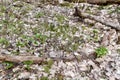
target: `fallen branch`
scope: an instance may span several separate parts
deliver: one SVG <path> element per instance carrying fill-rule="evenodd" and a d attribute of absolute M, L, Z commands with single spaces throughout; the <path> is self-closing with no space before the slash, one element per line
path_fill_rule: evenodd
<path fill-rule="evenodd" d="M 82 3 L 85 2 L 83 3 L 87 2 L 85 3 L 96 4 L 120 4 L 120 0 L 65 0 L 65 1 L 78 3 Z"/>
<path fill-rule="evenodd" d="M 101 18 L 97 16 L 91 15 L 86 13 L 82 13 L 77 7 L 75 7 L 75 11 L 74 16 L 78 16 L 80 18 L 84 18 L 82 19 L 86 18 L 99 22 L 102 24 L 117 30 L 120 31 L 120 25 L 118 24 L 113 24 L 112 22 L 108 22 L 108 21 Z"/>
<path fill-rule="evenodd" d="M 0 62 L 8 61 L 11 62 L 17 63 L 21 63 L 25 61 L 33 61 L 33 63 L 39 63 L 46 62 L 46 57 L 42 57 L 30 56 L 18 56 L 14 55 L 16 56 L 12 55 L 1 55 L 0 53 Z M 63 60 L 64 61 L 71 61 L 75 60 L 75 57 L 63 57 L 61 58 L 56 57 L 52 58 L 49 58 L 55 61 Z"/>
<path fill-rule="evenodd" d="M 78 56 L 77 54 L 77 56 L 75 55 L 74 54 L 66 57 L 65 56 L 59 57 L 55 56 L 57 57 L 51 57 L 47 55 L 41 56 L 43 57 L 29 56 L 22 56 L 18 55 L 20 56 L 16 55 L 4 55 L 0 54 L 0 62 L 9 61 L 9 62 L 20 63 L 27 61 L 32 61 L 34 63 L 42 63 L 43 61 L 43 63 L 47 61 L 47 59 L 52 59 L 54 61 L 59 61 L 63 60 L 65 62 L 74 61 L 75 60 L 80 61 L 90 59 L 90 60 L 94 60 L 96 58 L 96 54 L 94 53 L 91 54 L 87 56 L 86 53 L 82 52 L 79 53 L 82 54 Z"/>
<path fill-rule="evenodd" d="M 2 62 L 7 61 L 16 63 L 20 63 L 26 61 L 33 61 L 33 63 L 40 63 L 46 59 L 34 56 L 16 56 L 4 55 L 0 55 L 0 61 Z"/>

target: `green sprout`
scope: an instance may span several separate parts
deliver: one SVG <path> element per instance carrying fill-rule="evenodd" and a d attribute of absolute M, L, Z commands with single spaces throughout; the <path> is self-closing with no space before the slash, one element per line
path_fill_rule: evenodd
<path fill-rule="evenodd" d="M 15 65 L 11 62 L 9 62 L 7 61 L 3 63 L 6 67 L 4 68 L 9 69 L 11 68 Z"/>
<path fill-rule="evenodd" d="M 117 51 L 120 55 L 120 49 L 117 49 Z"/>
<path fill-rule="evenodd" d="M 47 66 L 44 66 L 44 71 L 47 73 L 49 73 L 49 69 L 51 69 Z"/>
<path fill-rule="evenodd" d="M 35 15 L 36 18 L 40 18 L 40 17 L 44 16 L 44 13 L 42 12 L 40 12 Z"/>
<path fill-rule="evenodd" d="M 33 63 L 33 61 L 24 61 L 23 64 L 27 66 L 25 68 L 28 70 L 30 70 L 30 65 L 34 64 Z"/>
<path fill-rule="evenodd" d="M 48 77 L 43 76 L 39 79 L 42 80 L 49 80 Z"/>
<path fill-rule="evenodd" d="M 52 59 L 50 59 L 47 63 L 46 67 L 45 65 L 44 67 L 44 71 L 47 73 L 49 73 L 49 71 L 53 63 L 54 63 Z"/>
<path fill-rule="evenodd" d="M 56 17 L 59 22 L 62 23 L 65 21 L 65 16 L 60 14 L 56 14 Z"/>
<path fill-rule="evenodd" d="M 36 39 L 40 40 L 41 43 L 43 43 L 47 40 L 47 36 L 45 35 L 43 35 L 39 33 L 38 32 L 35 36 Z"/>
<path fill-rule="evenodd" d="M 101 57 L 107 54 L 108 50 L 104 47 L 102 46 L 98 48 L 95 50 L 95 51 L 97 55 L 97 57 Z"/>
<path fill-rule="evenodd" d="M 99 30 L 94 29 L 93 32 L 94 35 L 93 38 L 94 41 L 98 41 L 99 40 L 98 31 Z"/>
<path fill-rule="evenodd" d="M 0 38 L 0 44 L 7 46 L 9 45 L 9 41 L 8 40 L 4 38 Z"/>
<path fill-rule="evenodd" d="M 26 44 L 20 41 L 19 40 L 16 44 L 17 47 L 24 47 L 25 45 Z"/>

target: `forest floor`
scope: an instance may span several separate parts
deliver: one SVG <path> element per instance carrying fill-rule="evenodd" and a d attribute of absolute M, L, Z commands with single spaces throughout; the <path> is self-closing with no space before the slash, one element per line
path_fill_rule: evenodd
<path fill-rule="evenodd" d="M 0 55 L 23 56 L 30 56 L 45 57 L 47 62 L 35 63 L 35 64 L 31 61 L 25 61 L 21 63 L 20 62 L 16 63 L 5 61 L 0 63 L 0 80 L 120 80 L 120 31 L 115 30 L 110 27 L 95 21 L 88 18 L 80 18 L 73 15 L 75 11 L 74 7 L 76 6 L 82 11 L 90 15 L 94 15 L 107 21 L 109 21 L 114 24 L 120 24 L 117 13 L 120 11 L 120 7 L 116 4 L 109 5 L 103 6 L 105 5 L 99 5 L 84 3 L 70 3 L 66 2 L 61 4 L 57 4 L 55 5 L 47 3 L 48 4 L 40 4 L 36 3 L 34 4 L 28 3 L 21 1 L 16 1 L 10 4 L 7 11 L 5 14 L 6 8 L 4 5 L 0 4 Z"/>

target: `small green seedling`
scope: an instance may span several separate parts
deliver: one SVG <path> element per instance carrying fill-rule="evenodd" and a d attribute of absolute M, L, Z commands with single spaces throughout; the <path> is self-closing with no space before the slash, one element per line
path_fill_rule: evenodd
<path fill-rule="evenodd" d="M 43 35 L 39 33 L 38 32 L 35 36 L 36 39 L 40 40 L 41 43 L 43 43 L 47 40 L 47 36 L 45 35 Z"/>
<path fill-rule="evenodd" d="M 9 69 L 13 67 L 15 65 L 11 62 L 5 61 L 3 64 L 6 66 L 5 69 Z"/>
<path fill-rule="evenodd" d="M 44 16 L 44 13 L 42 12 L 40 12 L 35 15 L 36 18 L 40 18 L 40 17 Z"/>
<path fill-rule="evenodd" d="M 46 67 L 45 65 L 44 67 L 44 71 L 47 73 L 49 73 L 49 71 L 53 63 L 54 63 L 53 60 L 50 59 L 47 63 Z"/>
<path fill-rule="evenodd" d="M 117 51 L 120 55 L 120 49 L 117 49 Z"/>
<path fill-rule="evenodd" d="M 33 61 L 24 61 L 23 64 L 27 66 L 25 68 L 28 70 L 30 70 L 30 65 L 34 64 L 33 63 Z"/>
<path fill-rule="evenodd" d="M 49 73 L 50 71 L 49 72 L 50 68 L 48 66 L 44 66 L 44 72 Z"/>
<path fill-rule="evenodd" d="M 94 35 L 93 38 L 94 41 L 99 41 L 98 30 L 94 29 L 93 32 Z"/>
<path fill-rule="evenodd" d="M 39 79 L 42 80 L 49 80 L 48 77 L 43 76 Z"/>
<path fill-rule="evenodd" d="M 24 47 L 25 45 L 26 44 L 20 41 L 19 40 L 16 44 L 17 47 Z"/>
<path fill-rule="evenodd" d="M 98 48 L 95 50 L 95 51 L 97 55 L 97 57 L 101 57 L 107 54 L 108 50 L 104 47 L 102 46 Z"/>
<path fill-rule="evenodd" d="M 56 17 L 58 21 L 58 22 L 63 23 L 65 20 L 65 16 L 60 14 L 56 14 L 55 18 Z"/>
<path fill-rule="evenodd" d="M 9 45 L 9 41 L 8 40 L 4 38 L 0 38 L 0 44 L 7 46 Z"/>

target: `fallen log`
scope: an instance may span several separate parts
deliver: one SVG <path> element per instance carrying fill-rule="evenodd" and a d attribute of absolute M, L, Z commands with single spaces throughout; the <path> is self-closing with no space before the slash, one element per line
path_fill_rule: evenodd
<path fill-rule="evenodd" d="M 83 52 L 80 52 L 81 55 L 78 57 L 75 56 L 77 55 L 70 56 L 64 57 L 66 56 L 62 57 L 51 57 L 45 56 L 41 57 L 31 56 L 22 56 L 18 55 L 20 56 L 14 55 L 4 55 L 0 54 L 0 62 L 5 62 L 6 61 L 16 63 L 21 63 L 27 61 L 32 61 L 34 63 L 39 64 L 37 63 L 42 63 L 47 62 L 47 60 L 48 58 L 53 60 L 54 61 L 59 61 L 64 60 L 62 61 L 67 62 L 76 60 L 80 61 L 89 59 L 94 60 L 96 56 L 95 54 L 90 54 L 88 58 L 87 54 L 86 56 L 84 52 L 84 55 Z"/>
<path fill-rule="evenodd" d="M 112 28 L 118 30 L 116 31 L 120 31 L 120 24 L 113 24 L 113 23 L 101 18 L 101 17 L 93 15 L 86 13 L 81 12 L 77 7 L 75 7 L 75 11 L 74 16 L 78 16 L 80 18 L 84 18 L 82 19 L 86 18 L 99 22 L 104 25 Z"/>
<path fill-rule="evenodd" d="M 34 56 L 15 56 L 11 55 L 13 56 L 9 55 L 0 55 L 0 62 L 9 61 L 9 62 L 20 63 L 26 61 L 33 61 L 33 63 L 40 63 L 46 59 Z"/>
<path fill-rule="evenodd" d="M 120 4 L 120 0 L 65 0 L 65 1 L 78 3 L 84 3 L 82 2 L 93 4 Z"/>
<path fill-rule="evenodd" d="M 47 57 L 42 57 L 30 56 L 23 56 L 9 55 L 4 55 L 0 54 L 0 62 L 9 61 L 10 62 L 17 63 L 21 63 L 27 61 L 32 61 L 34 63 L 38 63 L 36 64 L 40 63 L 45 62 L 47 61 L 46 58 Z M 64 57 L 60 58 L 56 57 L 51 58 L 53 57 L 48 57 L 49 58 L 53 60 L 53 61 L 57 61 L 62 60 L 66 62 L 67 61 L 73 61 L 77 59 L 74 57 Z"/>

